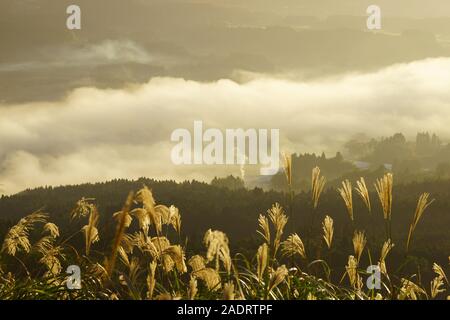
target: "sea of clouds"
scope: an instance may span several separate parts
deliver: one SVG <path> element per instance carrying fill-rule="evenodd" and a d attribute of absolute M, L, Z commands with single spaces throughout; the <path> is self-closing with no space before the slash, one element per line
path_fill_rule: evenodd
<path fill-rule="evenodd" d="M 169 158 L 173 144 L 170 140 L 171 131 L 178 128 L 192 129 L 193 120 L 202 120 L 205 127 L 224 128 L 280 128 L 281 150 L 295 152 L 327 152 L 331 154 L 341 149 L 344 142 L 353 137 L 379 137 L 401 132 L 410 137 L 421 131 L 435 132 L 444 139 L 450 139 L 450 58 L 438 58 L 391 66 L 372 73 L 350 74 L 303 82 L 270 77 L 260 77 L 242 84 L 227 80 L 205 83 L 174 78 L 152 78 L 148 83 L 126 87 L 119 90 L 80 88 L 74 91 L 62 101 L 45 103 L 41 102 L 0 106 L 0 193 L 14 193 L 24 189 L 44 185 L 56 185 L 100 181 L 116 178 L 136 178 L 142 176 L 176 180 L 191 179 L 208 180 L 216 175 L 240 172 L 236 168 L 197 166 L 174 166 Z"/>

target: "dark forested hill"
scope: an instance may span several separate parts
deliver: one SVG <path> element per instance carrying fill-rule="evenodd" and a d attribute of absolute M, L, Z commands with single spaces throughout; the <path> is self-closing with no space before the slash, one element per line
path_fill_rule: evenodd
<path fill-rule="evenodd" d="M 69 222 L 69 215 L 77 200 L 83 197 L 94 198 L 100 212 L 100 228 L 104 231 L 113 230 L 114 224 L 112 214 L 120 209 L 129 191 L 140 189 L 144 184 L 152 189 L 157 203 L 178 206 L 182 215 L 183 231 L 193 246 L 199 246 L 202 235 L 210 228 L 222 230 L 229 235 L 232 247 L 253 247 L 257 239 L 256 231 L 258 215 L 266 211 L 273 203 L 278 202 L 284 206 L 289 214 L 286 195 L 278 192 L 265 192 L 260 189 L 246 190 L 247 189 L 231 190 L 212 186 L 206 183 L 194 182 L 177 183 L 172 181 L 157 181 L 143 178 L 135 181 L 117 180 L 103 183 L 58 187 L 45 187 L 27 191 L 0 199 L 0 235 L 2 239 L 6 229 L 20 218 L 38 209 L 44 209 L 61 228 L 75 228 Z M 423 192 L 430 192 L 435 201 L 425 213 L 416 230 L 411 252 L 424 257 L 447 259 L 450 252 L 450 180 L 424 182 L 394 186 L 392 222 L 393 226 L 393 237 L 399 256 L 403 252 L 405 240 L 414 212 L 418 197 Z M 343 251 L 351 250 L 351 236 L 349 219 L 343 202 L 334 188 L 329 188 L 322 195 L 318 209 L 314 213 L 311 207 L 309 191 L 295 195 L 290 224 L 293 220 L 300 235 L 306 235 L 311 225 L 311 217 L 315 216 L 314 231 L 320 240 L 320 224 L 326 214 L 331 216 L 335 222 L 335 237 L 341 244 Z M 384 239 L 384 228 L 381 210 L 375 193 L 370 194 L 374 209 L 371 217 L 355 192 L 354 200 L 356 228 L 367 231 L 368 236 L 381 244 Z M 109 239 L 102 239 L 106 247 Z"/>

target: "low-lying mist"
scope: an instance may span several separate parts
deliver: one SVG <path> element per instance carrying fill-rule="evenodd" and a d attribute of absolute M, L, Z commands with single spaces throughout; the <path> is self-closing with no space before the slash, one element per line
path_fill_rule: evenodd
<path fill-rule="evenodd" d="M 0 182 L 5 193 L 14 193 L 29 187 L 99 181 L 115 178 L 134 178 L 142 176 L 175 180 L 190 179 L 208 180 L 217 175 L 232 173 L 239 174 L 239 167 L 176 166 L 171 163 L 170 152 L 173 145 L 170 141 L 170 133 L 177 128 L 192 130 L 193 120 L 202 120 L 205 126 L 221 129 L 232 128 L 280 128 L 281 150 L 293 152 L 320 152 L 335 153 L 349 138 L 389 136 L 399 131 L 412 138 L 418 131 L 433 131 L 446 140 L 450 138 L 448 122 L 450 118 L 450 58 L 440 58 L 395 65 L 372 73 L 350 74 L 306 82 L 261 77 L 242 84 L 227 80 L 204 83 L 176 78 L 153 78 L 144 84 L 115 89 L 81 88 L 75 90 L 67 98 L 57 102 L 0 105 Z"/>

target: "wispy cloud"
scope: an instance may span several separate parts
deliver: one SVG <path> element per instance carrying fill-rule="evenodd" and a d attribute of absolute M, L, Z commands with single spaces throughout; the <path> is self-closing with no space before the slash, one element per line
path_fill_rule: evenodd
<path fill-rule="evenodd" d="M 39 51 L 39 59 L 34 60 L 0 64 L 0 72 L 5 71 L 18 71 L 25 70 L 30 71 L 39 69 L 77 67 L 86 67 L 104 65 L 127 63 L 134 63 L 149 64 L 155 61 L 155 58 L 142 47 L 132 41 L 124 40 L 105 40 L 99 43 L 78 45 L 67 45 L 49 48 L 45 48 Z"/>

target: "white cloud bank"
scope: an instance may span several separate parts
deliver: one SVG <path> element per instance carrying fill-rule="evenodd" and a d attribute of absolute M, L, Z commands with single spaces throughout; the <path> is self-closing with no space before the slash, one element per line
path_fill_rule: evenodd
<path fill-rule="evenodd" d="M 295 82 L 270 78 L 258 79 L 242 85 L 228 80 L 206 83 L 169 78 L 155 78 L 140 86 L 118 90 L 101 90 L 93 88 L 76 89 L 66 100 L 55 103 L 36 103 L 0 106 L 0 187 L 9 194 L 30 187 L 100 181 L 119 177 L 134 178 L 141 176 L 178 179 L 209 179 L 216 174 L 231 171 L 239 175 L 239 169 L 234 168 L 197 166 L 179 167 L 172 165 L 170 158 L 171 147 L 170 134 L 176 128 L 192 128 L 193 120 L 202 120 L 207 127 L 224 128 L 280 128 L 281 149 L 300 152 L 336 151 L 344 141 L 360 132 L 370 137 L 386 136 L 400 131 L 411 136 L 422 130 L 433 131 L 445 138 L 450 138 L 450 59 L 441 58 L 396 65 L 370 74 L 356 74 L 312 82 Z"/>

